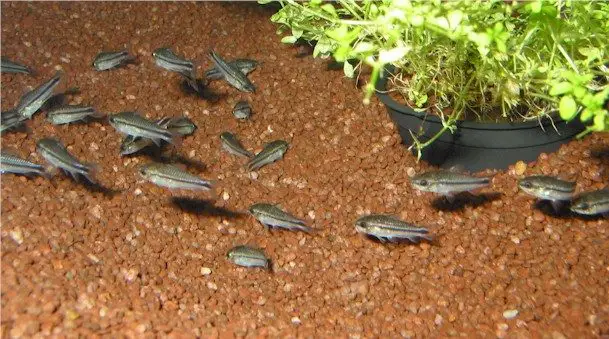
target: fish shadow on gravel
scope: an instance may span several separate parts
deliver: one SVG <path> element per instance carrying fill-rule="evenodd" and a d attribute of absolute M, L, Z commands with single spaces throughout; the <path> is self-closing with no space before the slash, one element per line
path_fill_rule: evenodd
<path fill-rule="evenodd" d="M 197 91 L 190 86 L 186 80 L 180 80 L 180 87 L 183 92 L 188 95 L 193 95 L 197 96 L 202 99 L 215 103 L 226 96 L 225 94 L 219 94 L 212 91 L 209 87 L 207 82 L 202 79 L 197 79 L 197 84 L 201 91 Z"/>
<path fill-rule="evenodd" d="M 200 199 L 185 197 L 171 197 L 171 203 L 178 208 L 187 213 L 203 216 L 216 216 L 236 219 L 246 216 L 246 213 L 231 210 L 221 207 L 215 206 L 213 200 Z"/>
<path fill-rule="evenodd" d="M 456 211 L 463 210 L 467 206 L 478 207 L 491 202 L 500 198 L 502 194 L 497 192 L 474 194 L 468 192 L 464 192 L 454 196 L 454 200 L 451 202 L 445 196 L 441 196 L 433 200 L 431 204 L 433 208 L 442 211 Z"/>
<path fill-rule="evenodd" d="M 191 159 L 179 154 L 164 155 L 163 151 L 166 146 L 171 147 L 171 145 L 166 145 L 164 144 L 160 147 L 153 145 L 145 148 L 133 154 L 126 155 L 126 157 L 135 157 L 139 156 L 144 155 L 154 160 L 162 163 L 173 164 L 177 163 L 200 172 L 207 170 L 207 165 L 202 162 Z"/>
<path fill-rule="evenodd" d="M 83 177 L 79 177 L 78 180 L 70 177 L 66 173 L 66 179 L 70 180 L 75 184 L 83 187 L 90 192 L 95 193 L 100 193 L 107 197 L 113 197 L 118 194 L 124 192 L 121 190 L 119 190 L 108 187 L 96 182 L 92 182 Z M 51 184 L 56 187 L 55 182 L 56 178 L 55 176 L 50 179 Z"/>

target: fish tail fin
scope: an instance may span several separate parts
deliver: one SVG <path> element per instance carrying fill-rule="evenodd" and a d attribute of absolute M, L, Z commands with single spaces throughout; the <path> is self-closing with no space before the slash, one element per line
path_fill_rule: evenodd
<path fill-rule="evenodd" d="M 94 113 L 90 116 L 96 119 L 101 119 L 106 117 L 107 115 L 107 114 L 94 109 Z"/>
<path fill-rule="evenodd" d="M 175 148 L 180 148 L 183 140 L 182 135 L 174 131 L 170 131 L 171 135 L 171 137 L 169 141 Z"/>
<path fill-rule="evenodd" d="M 98 174 L 99 174 L 100 169 L 99 165 L 98 165 L 94 163 L 86 163 L 85 165 L 88 169 L 85 175 L 84 173 L 83 175 L 88 181 L 92 183 L 97 183 L 96 179 Z"/>

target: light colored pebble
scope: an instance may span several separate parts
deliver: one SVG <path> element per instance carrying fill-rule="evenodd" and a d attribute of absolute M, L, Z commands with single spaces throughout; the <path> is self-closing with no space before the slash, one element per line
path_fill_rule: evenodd
<path fill-rule="evenodd" d="M 135 195 L 138 196 L 142 194 L 142 190 L 140 188 L 136 188 L 134 192 Z"/>
<path fill-rule="evenodd" d="M 210 281 L 211 282 L 207 282 L 207 284 L 206 284 L 208 288 L 209 289 L 214 290 L 214 291 L 218 289 L 217 285 L 214 283 Z"/>
<path fill-rule="evenodd" d="M 443 322 L 443 318 L 440 314 L 436 314 L 434 321 L 434 323 L 437 325 L 435 326 L 440 326 Z"/>
<path fill-rule="evenodd" d="M 412 167 L 408 167 L 410 168 L 407 168 L 406 172 L 409 177 L 412 177 L 416 175 L 416 172 L 414 168 Z"/>
<path fill-rule="evenodd" d="M 23 234 L 20 228 L 15 228 L 17 229 L 12 230 L 9 232 L 11 239 L 13 239 L 17 245 L 21 245 L 23 242 Z"/>
<path fill-rule="evenodd" d="M 518 315 L 519 311 L 514 309 L 512 310 L 507 310 L 503 312 L 503 316 L 504 318 L 509 320 L 514 318 Z"/>
<path fill-rule="evenodd" d="M 299 317 L 292 317 L 291 320 L 292 324 L 297 325 L 301 324 L 301 319 L 300 321 Z"/>
<path fill-rule="evenodd" d="M 518 175 L 523 175 L 525 172 L 527 168 L 527 164 L 522 161 L 518 161 L 515 165 L 515 174 Z"/>
<path fill-rule="evenodd" d="M 230 196 L 228 192 L 226 191 L 224 191 L 222 195 L 223 200 L 225 200 L 225 201 L 229 200 Z"/>
<path fill-rule="evenodd" d="M 134 100 L 137 98 L 133 95 L 130 94 L 125 97 L 129 100 Z"/>
<path fill-rule="evenodd" d="M 210 268 L 206 267 L 202 267 L 200 271 L 203 276 L 211 275 L 212 271 Z"/>

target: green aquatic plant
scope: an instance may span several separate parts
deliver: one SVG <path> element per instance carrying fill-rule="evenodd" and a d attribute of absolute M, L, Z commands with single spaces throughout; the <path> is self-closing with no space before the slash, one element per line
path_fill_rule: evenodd
<path fill-rule="evenodd" d="M 567 121 L 578 118 L 589 124 L 581 136 L 593 131 L 609 131 L 609 44 L 609 3 L 600 1 L 547 0 L 525 1 L 482 0 L 426 1 L 392 0 L 374 1 L 341 0 L 336 2 L 279 0 L 281 7 L 270 19 L 279 25 L 278 34 L 290 31 L 281 41 L 285 43 L 294 43 L 298 40 L 315 41 L 314 57 L 333 57 L 344 64 L 344 74 L 351 78 L 366 65 L 371 68 L 370 79 L 364 90 L 364 103 L 368 103 L 375 90 L 375 83 L 388 64 L 395 66 L 397 71 L 389 75 L 394 90 L 400 92 L 409 105 L 418 110 L 436 114 L 443 120 L 444 129 L 430 139 L 423 141 L 413 134 L 415 148 L 421 157 L 421 150 L 436 140 L 443 132 L 456 130 L 456 121 L 463 119 L 488 120 L 531 120 L 558 116 Z M 259 0 L 260 4 L 274 1 Z"/>

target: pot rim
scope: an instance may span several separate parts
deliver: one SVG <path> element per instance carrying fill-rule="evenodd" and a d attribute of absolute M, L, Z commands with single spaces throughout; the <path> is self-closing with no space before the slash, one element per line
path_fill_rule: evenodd
<path fill-rule="evenodd" d="M 424 121 L 441 124 L 442 120 L 436 115 L 416 111 L 411 107 L 407 105 L 399 103 L 392 98 L 386 90 L 388 76 L 396 68 L 392 65 L 386 66 L 378 80 L 375 87 L 376 96 L 381 100 L 381 102 L 393 110 L 402 114 L 415 116 Z M 546 117 L 540 120 L 532 121 L 500 122 L 496 123 L 492 122 L 482 122 L 466 120 L 458 120 L 457 124 L 459 128 L 468 129 L 495 130 L 503 130 L 526 129 L 539 128 L 541 124 L 545 130 L 546 125 L 553 129 L 552 121 Z M 562 119 L 556 114 L 554 114 L 554 124 L 563 123 L 569 123 Z"/>

